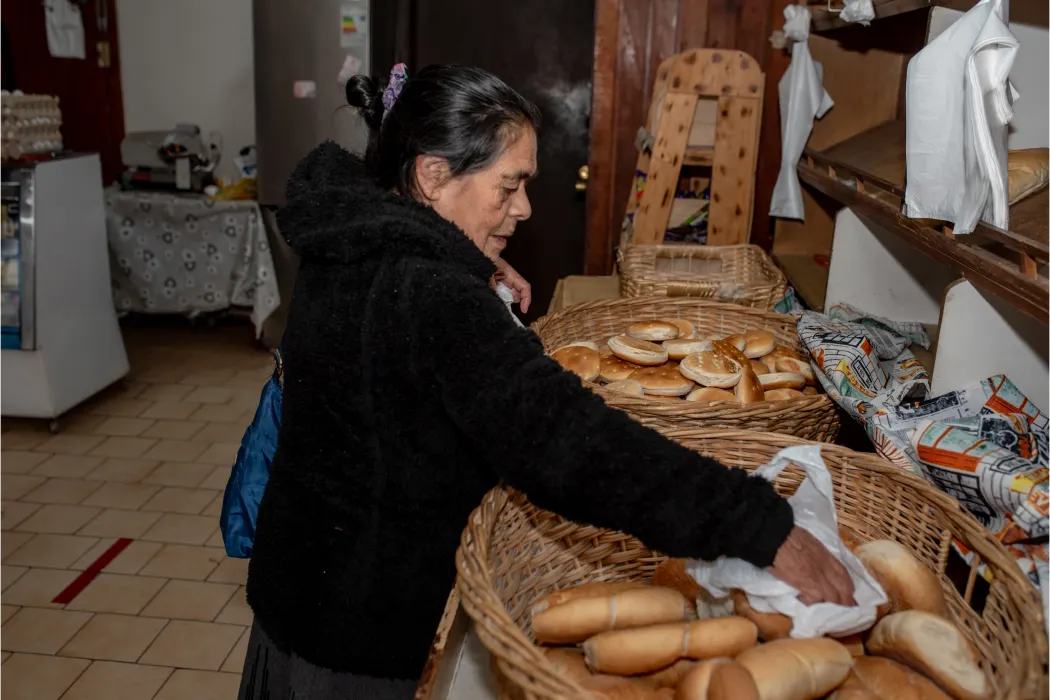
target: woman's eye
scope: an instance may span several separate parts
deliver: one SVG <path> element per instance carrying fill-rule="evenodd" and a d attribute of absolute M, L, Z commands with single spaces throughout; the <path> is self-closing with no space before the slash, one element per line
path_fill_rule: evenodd
<path fill-rule="evenodd" d="M 514 189 L 503 187 L 502 192 L 503 199 L 506 199 L 513 195 L 517 190 L 517 188 L 512 188 Z"/>

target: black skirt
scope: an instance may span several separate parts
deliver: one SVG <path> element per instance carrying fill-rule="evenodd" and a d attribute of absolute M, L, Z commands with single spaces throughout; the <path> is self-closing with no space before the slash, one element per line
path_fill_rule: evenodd
<path fill-rule="evenodd" d="M 256 620 L 251 630 L 239 694 L 239 700 L 411 700 L 417 685 L 415 681 L 378 678 L 337 672 L 314 665 L 293 654 L 286 654 L 277 648 Z"/>

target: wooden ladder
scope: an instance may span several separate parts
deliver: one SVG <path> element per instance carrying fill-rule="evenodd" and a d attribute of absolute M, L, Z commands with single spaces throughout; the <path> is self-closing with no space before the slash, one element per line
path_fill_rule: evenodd
<path fill-rule="evenodd" d="M 754 203 L 754 185 L 763 101 L 764 76 L 757 61 L 744 52 L 724 49 L 696 49 L 670 57 L 660 64 L 644 132 L 639 134 L 638 181 L 644 175 L 644 188 L 639 199 L 635 194 L 628 199 L 627 214 L 634 213 L 632 242 L 638 244 L 663 244 L 683 165 L 711 167 L 707 244 L 726 245 L 748 243 Z"/>

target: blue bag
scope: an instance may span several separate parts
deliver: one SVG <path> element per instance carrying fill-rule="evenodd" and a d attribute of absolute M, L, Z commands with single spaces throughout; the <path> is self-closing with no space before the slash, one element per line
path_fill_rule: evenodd
<path fill-rule="evenodd" d="M 269 476 L 277 444 L 281 421 L 283 374 L 282 358 L 279 351 L 274 351 L 275 366 L 273 374 L 263 387 L 258 408 L 252 422 L 245 432 L 224 495 L 220 518 L 220 527 L 223 540 L 228 557 L 247 558 L 251 556 L 259 507 Z"/>

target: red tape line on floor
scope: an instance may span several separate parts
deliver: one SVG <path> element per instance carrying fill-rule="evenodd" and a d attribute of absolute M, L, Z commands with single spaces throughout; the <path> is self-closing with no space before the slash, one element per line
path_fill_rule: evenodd
<path fill-rule="evenodd" d="M 71 602 L 122 552 L 134 541 L 129 538 L 120 538 L 101 555 L 83 572 L 51 601 L 55 604 L 65 605 Z"/>

